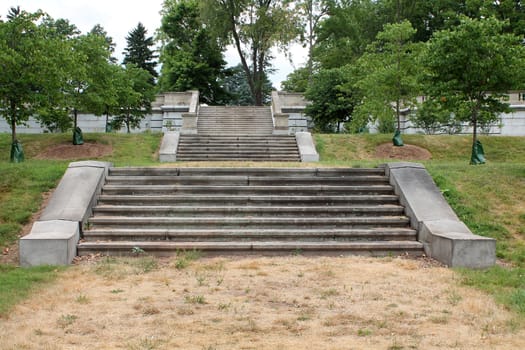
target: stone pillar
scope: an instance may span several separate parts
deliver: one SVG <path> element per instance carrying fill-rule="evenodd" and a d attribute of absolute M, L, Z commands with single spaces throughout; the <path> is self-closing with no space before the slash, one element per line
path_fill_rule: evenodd
<path fill-rule="evenodd" d="M 182 116 L 182 123 L 181 134 L 197 134 L 197 125 L 198 115 L 195 113 L 183 113 Z"/>
<path fill-rule="evenodd" d="M 288 135 L 289 133 L 289 123 L 288 118 L 289 120 L 289 116 L 288 114 L 280 113 L 274 113 L 273 117 L 274 119 L 274 127 L 273 134 L 280 135 Z"/>

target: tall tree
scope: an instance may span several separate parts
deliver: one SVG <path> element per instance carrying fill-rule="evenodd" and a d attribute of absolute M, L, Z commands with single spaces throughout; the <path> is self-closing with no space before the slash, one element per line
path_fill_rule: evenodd
<path fill-rule="evenodd" d="M 131 30 L 126 38 L 127 46 L 124 50 L 123 54 L 125 55 L 123 61 L 123 65 L 132 64 L 149 72 L 152 76 L 151 81 L 153 84 L 154 78 L 158 78 L 158 74 L 156 70 L 157 62 L 155 61 L 157 57 L 152 48 L 154 45 L 153 37 L 147 37 L 147 31 L 143 24 L 139 22 L 136 28 Z"/>
<path fill-rule="evenodd" d="M 298 36 L 298 22 L 295 11 L 290 5 L 290 1 L 264 0 L 204 0 L 200 2 L 203 15 L 206 21 L 213 29 L 216 36 L 222 36 L 226 33 L 226 39 L 233 44 L 237 51 L 244 71 L 246 75 L 250 90 L 256 105 L 263 105 L 263 93 L 266 73 L 271 66 L 271 49 L 278 46 L 282 48 Z"/>
<path fill-rule="evenodd" d="M 313 51 L 317 41 L 320 22 L 328 13 L 329 5 L 327 0 L 300 0 L 295 2 L 295 5 L 299 12 L 299 15 L 301 19 L 302 25 L 305 28 L 302 40 L 308 49 L 308 59 L 305 67 L 308 75 L 310 81 L 313 73 L 314 66 L 313 59 Z"/>
<path fill-rule="evenodd" d="M 400 116 L 402 107 L 410 107 L 415 104 L 415 99 L 421 91 L 418 81 L 419 69 L 417 57 L 419 50 L 418 46 L 411 41 L 416 31 L 408 20 L 398 23 L 385 25 L 383 30 L 377 36 L 377 40 L 369 47 L 367 51 L 358 61 L 362 78 L 358 81 L 357 85 L 362 91 L 364 98 L 356 112 L 365 120 L 371 117 L 376 120 L 388 121 L 393 119 L 397 120 L 397 134 L 401 133 Z M 400 140 L 398 145 L 403 145 Z"/>
<path fill-rule="evenodd" d="M 314 61 L 318 62 L 321 68 L 328 69 L 340 67 L 349 64 L 353 64 L 365 51 L 368 45 L 373 42 L 377 34 L 382 29 L 382 23 L 378 14 L 378 7 L 375 0 L 342 0 L 338 1 L 330 1 L 328 9 L 329 16 L 323 19 L 319 24 L 318 39 L 313 51 Z"/>
<path fill-rule="evenodd" d="M 223 48 L 218 38 L 212 36 L 209 29 L 201 20 L 199 6 L 197 0 L 166 0 L 163 5 L 162 16 L 162 22 L 159 34 L 159 38 L 162 43 L 160 58 L 162 64 L 161 75 L 159 82 L 161 91 L 183 91 L 195 89 L 200 91 L 200 97 L 203 102 L 210 104 L 215 104 L 225 99 L 225 93 L 220 83 L 224 75 L 224 70 L 226 63 L 223 58 L 222 52 Z"/>
<path fill-rule="evenodd" d="M 44 15 L 42 12 L 29 13 L 18 8 L 12 8 L 9 13 L 5 22 L 0 22 L 0 60 L 2 69 L 0 76 L 0 113 L 6 120 L 11 127 L 12 141 L 11 161 L 17 161 L 22 160 L 22 156 L 16 157 L 16 153 L 20 154 L 21 146 L 17 140 L 16 127 L 25 122 L 40 109 L 49 107 L 59 93 L 64 75 L 60 59 L 64 57 L 65 50 L 61 41 L 49 33 L 48 28 L 40 23 Z"/>
<path fill-rule="evenodd" d="M 524 74 L 522 68 L 525 64 L 525 51 L 521 37 L 511 34 L 503 34 L 505 23 L 493 18 L 487 18 L 478 20 L 463 17 L 459 26 L 452 29 L 437 32 L 429 42 L 424 61 L 428 71 L 426 78 L 426 92 L 433 99 L 454 113 L 457 119 L 468 122 L 472 125 L 473 154 L 471 159 L 471 163 L 481 163 L 485 160 L 479 156 L 478 127 L 496 120 L 499 113 L 509 110 L 508 105 L 502 99 L 508 90 L 523 87 Z"/>

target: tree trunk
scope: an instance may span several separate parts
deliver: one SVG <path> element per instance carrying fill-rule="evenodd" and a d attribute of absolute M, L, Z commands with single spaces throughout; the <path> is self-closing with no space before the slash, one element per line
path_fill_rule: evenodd
<path fill-rule="evenodd" d="M 74 129 L 78 128 L 77 127 L 77 125 L 78 111 L 75 107 L 73 110 L 74 118 Z"/>
<path fill-rule="evenodd" d="M 12 112 L 11 119 L 11 123 L 12 139 L 12 143 L 13 143 L 17 140 L 16 127 L 16 105 L 12 100 L 11 105 L 11 114 Z"/>
<path fill-rule="evenodd" d="M 397 100 L 396 101 L 396 112 L 397 126 L 397 130 L 399 131 L 401 130 L 400 115 L 400 103 L 399 99 Z"/>
<path fill-rule="evenodd" d="M 126 116 L 125 122 L 126 120 L 127 133 L 130 134 L 130 113 L 128 112 Z"/>

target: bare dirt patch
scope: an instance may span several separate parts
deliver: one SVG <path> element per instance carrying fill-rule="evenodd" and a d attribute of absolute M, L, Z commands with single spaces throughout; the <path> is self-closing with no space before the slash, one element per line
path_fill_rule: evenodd
<path fill-rule="evenodd" d="M 432 158 L 431 153 L 427 150 L 421 147 L 413 145 L 406 144 L 401 147 L 395 146 L 391 143 L 384 143 L 386 144 L 379 145 L 376 149 L 375 156 L 376 158 L 385 159 L 413 160 L 428 160 Z"/>
<path fill-rule="evenodd" d="M 16 306 L 6 319 L 0 319 L 0 343 L 4 349 L 334 349 L 525 349 L 525 330 L 516 324 L 511 314 L 495 304 L 491 298 L 479 292 L 460 286 L 453 270 L 435 266 L 424 261 L 399 258 L 325 257 L 310 258 L 294 256 L 265 258 L 207 258 L 191 262 L 188 266 L 179 264 L 177 258 L 161 261 L 150 258 L 89 260 L 70 268 L 51 286 Z"/>
<path fill-rule="evenodd" d="M 113 150 L 112 145 L 85 142 L 83 145 L 74 145 L 71 143 L 64 143 L 51 146 L 40 153 L 35 157 L 38 159 L 53 159 L 57 160 L 80 159 L 87 159 L 85 158 L 94 159 L 104 157 L 112 154 Z"/>

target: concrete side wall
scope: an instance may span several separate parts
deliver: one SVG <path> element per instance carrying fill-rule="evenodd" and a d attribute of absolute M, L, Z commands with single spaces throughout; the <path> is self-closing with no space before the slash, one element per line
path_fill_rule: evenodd
<path fill-rule="evenodd" d="M 82 231 L 82 227 L 91 213 L 92 209 L 104 183 L 111 163 L 104 162 L 85 161 L 71 163 L 66 171 L 39 220 L 35 222 L 29 235 L 22 237 L 19 242 L 20 254 L 20 261 L 23 266 L 28 266 L 45 264 L 54 265 L 63 265 L 70 264 L 76 255 L 76 246 Z"/>
<path fill-rule="evenodd" d="M 418 240 L 424 244 L 425 254 L 451 267 L 485 268 L 495 265 L 495 239 L 474 235 L 468 228 L 457 216 L 446 201 L 423 165 L 415 163 L 388 163 L 386 167 L 386 171 L 395 190 L 406 209 L 406 213 L 410 218 L 412 227 L 418 230 Z"/>

